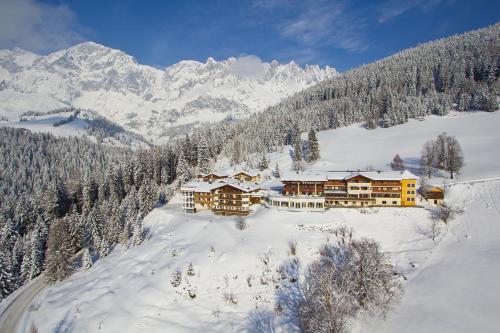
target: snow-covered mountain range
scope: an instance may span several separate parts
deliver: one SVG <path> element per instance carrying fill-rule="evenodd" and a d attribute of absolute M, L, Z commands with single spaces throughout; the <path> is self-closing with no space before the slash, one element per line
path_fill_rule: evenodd
<path fill-rule="evenodd" d="M 323 80 L 337 75 L 336 70 L 327 66 L 323 69 L 316 65 L 301 67 L 295 63 L 281 64 L 275 61 L 263 63 L 257 57 L 249 56 L 218 61 L 209 57 L 205 63 L 194 61 L 181 61 L 163 70 L 140 64 L 131 56 L 121 51 L 91 42 L 87 42 L 43 56 L 19 49 L 0 50 L 0 115 L 10 120 L 15 120 L 26 111 L 46 111 L 73 106 L 79 108 L 92 110 L 130 130 L 154 140 L 171 136 L 191 126 L 208 121 L 218 121 L 227 117 L 242 118 L 278 102 L 283 98 Z"/>

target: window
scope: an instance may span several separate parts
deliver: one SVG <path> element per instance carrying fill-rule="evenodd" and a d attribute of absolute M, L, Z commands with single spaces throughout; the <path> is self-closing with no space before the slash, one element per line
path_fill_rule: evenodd
<path fill-rule="evenodd" d="M 386 204 L 387 202 L 386 201 L 382 201 L 382 204 Z"/>
<path fill-rule="evenodd" d="M 407 198 L 407 201 L 411 201 L 411 198 Z"/>
<path fill-rule="evenodd" d="M 395 205 L 397 204 L 397 201 L 392 201 L 392 204 Z"/>
<path fill-rule="evenodd" d="M 411 194 L 411 191 L 407 191 L 407 194 Z"/>

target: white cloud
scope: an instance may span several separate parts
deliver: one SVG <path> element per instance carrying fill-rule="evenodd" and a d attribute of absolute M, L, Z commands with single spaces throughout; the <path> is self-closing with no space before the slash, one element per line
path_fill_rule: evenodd
<path fill-rule="evenodd" d="M 443 0 L 410 0 L 406 1 L 396 0 L 387 0 L 381 7 L 379 11 L 378 20 L 379 23 L 383 23 L 391 19 L 401 15 L 411 10 L 416 8 L 424 10 L 427 10 L 443 2 Z"/>
<path fill-rule="evenodd" d="M 242 78 L 254 78 L 263 76 L 265 73 L 265 69 L 263 64 L 260 58 L 254 55 L 248 55 L 244 56 L 241 56 L 234 61 L 230 66 L 230 70 L 233 74 Z"/>
<path fill-rule="evenodd" d="M 67 5 L 51 5 L 38 2 L 35 0 L 0 0 L 0 48 L 7 48 L 18 47 L 32 51 L 39 52 L 45 52 L 66 47 L 70 45 L 83 40 L 81 33 L 83 29 L 79 24 L 75 14 Z"/>
<path fill-rule="evenodd" d="M 281 11 L 286 11 L 289 17 L 277 21 L 275 24 L 277 31 L 283 36 L 287 38 L 296 40 L 304 45 L 305 48 L 317 48 L 318 45 L 325 45 L 332 46 L 350 51 L 358 51 L 366 49 L 367 45 L 364 41 L 361 31 L 365 24 L 362 16 L 354 10 L 348 10 L 349 3 L 343 0 L 339 1 L 328 1 L 324 0 L 316 1 L 311 0 L 295 1 L 291 7 L 292 2 L 283 2 L 279 0 L 271 0 L 266 6 L 262 5 L 260 1 L 256 0 L 253 4 L 264 10 L 275 11 L 275 13 Z"/>

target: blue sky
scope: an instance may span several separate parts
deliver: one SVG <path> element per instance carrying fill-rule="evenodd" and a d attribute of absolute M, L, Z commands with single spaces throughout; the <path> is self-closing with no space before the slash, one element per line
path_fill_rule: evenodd
<path fill-rule="evenodd" d="M 277 60 L 281 62 L 295 61 L 301 64 L 329 65 L 343 71 L 384 57 L 403 49 L 423 42 L 490 25 L 500 20 L 500 1 L 431 0 L 335 1 L 313 0 L 235 0 L 231 1 L 187 0 L 181 1 L 83 0 L 0 0 L 0 48 L 10 48 L 16 46 L 41 53 L 45 53 L 83 41 L 91 40 L 111 47 L 120 49 L 133 56 L 141 63 L 160 67 L 164 67 L 184 59 L 204 61 L 210 56 L 218 60 L 245 55 L 255 55 L 265 61 Z"/>

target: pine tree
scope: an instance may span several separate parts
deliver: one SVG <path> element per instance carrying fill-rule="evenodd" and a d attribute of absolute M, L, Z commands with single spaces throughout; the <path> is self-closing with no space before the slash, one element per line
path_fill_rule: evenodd
<path fill-rule="evenodd" d="M 268 162 L 267 158 L 265 154 L 263 154 L 261 159 L 259 163 L 259 170 L 262 171 L 266 170 L 268 167 Z"/>
<path fill-rule="evenodd" d="M 193 276 L 195 275 L 194 268 L 192 263 L 190 263 L 188 267 L 186 275 L 187 274 L 189 276 Z"/>
<path fill-rule="evenodd" d="M 158 201 L 158 191 L 154 183 L 150 180 L 144 180 L 142 185 L 139 191 L 139 211 L 143 217 L 147 215 L 154 207 Z"/>
<path fill-rule="evenodd" d="M 279 178 L 280 178 L 280 171 L 278 163 L 276 163 L 274 173 L 274 177 Z"/>
<path fill-rule="evenodd" d="M 99 249 L 99 254 L 101 258 L 108 256 L 109 252 L 109 245 L 106 239 L 104 238 L 102 238 L 101 242 L 98 249 Z"/>
<path fill-rule="evenodd" d="M 198 143 L 197 156 L 197 164 L 199 172 L 205 174 L 209 172 L 210 170 L 210 154 L 207 142 L 204 136 L 202 136 L 199 141 Z"/>
<path fill-rule="evenodd" d="M 172 286 L 177 287 L 182 283 L 182 272 L 180 270 L 176 270 L 173 275 L 171 279 L 171 282 Z"/>
<path fill-rule="evenodd" d="M 308 134 L 308 162 L 312 162 L 316 161 L 320 159 L 320 156 L 319 143 L 315 132 L 314 129 L 311 129 Z"/>
<path fill-rule="evenodd" d="M 82 269 L 86 270 L 93 266 L 93 260 L 89 249 L 90 248 L 86 247 L 83 252 L 82 257 Z"/>
<path fill-rule="evenodd" d="M 300 140 L 294 140 L 293 153 L 293 155 L 292 160 L 296 162 L 301 161 L 302 159 L 302 151 L 301 144 Z"/>
<path fill-rule="evenodd" d="M 101 218 L 99 213 L 97 207 L 93 207 L 88 215 L 86 219 L 85 226 L 86 230 L 87 230 L 90 237 L 90 243 L 86 245 L 91 245 L 93 248 L 98 249 L 101 243 L 102 236 L 101 225 Z"/>
<path fill-rule="evenodd" d="M 132 245 L 135 246 L 136 246 L 142 243 L 143 241 L 143 232 L 142 225 L 141 221 L 137 221 L 134 226 L 133 230 L 132 241 Z"/>
<path fill-rule="evenodd" d="M 0 300 L 2 300 L 13 292 L 15 288 L 15 282 L 12 269 L 12 265 L 10 252 L 3 248 L 0 248 Z"/>
<path fill-rule="evenodd" d="M 98 188 L 96 183 L 93 177 L 90 173 L 91 172 L 86 172 L 84 177 L 82 194 L 83 196 L 84 206 L 88 209 L 90 209 L 94 204 L 97 200 L 97 192 Z"/>
<path fill-rule="evenodd" d="M 401 171 L 405 169 L 404 163 L 399 154 L 396 154 L 393 159 L 393 160 L 390 165 L 391 165 L 391 169 L 395 171 Z"/>
<path fill-rule="evenodd" d="M 63 279 L 69 275 L 72 271 L 73 267 L 71 259 L 72 254 L 68 240 L 69 240 L 69 229 L 64 219 L 62 219 L 51 225 L 49 235 L 47 247 L 47 252 L 45 264 L 45 275 L 48 281 L 52 283 Z"/>
<path fill-rule="evenodd" d="M 53 218 L 59 218 L 65 215 L 68 209 L 69 197 L 65 186 L 63 182 L 60 177 L 56 177 L 49 187 L 45 192 L 43 197 L 45 210 L 48 215 Z"/>
<path fill-rule="evenodd" d="M 111 197 L 120 204 L 121 201 L 124 197 L 126 193 L 125 191 L 125 187 L 123 179 L 123 173 L 122 168 L 119 167 L 114 170 L 113 170 L 110 181 L 110 189 Z"/>
<path fill-rule="evenodd" d="M 44 247 L 45 247 L 42 231 L 38 227 L 32 232 L 31 245 L 30 262 L 29 279 L 32 279 L 37 276 L 41 273 L 43 269 L 43 265 L 45 257 Z"/>
<path fill-rule="evenodd" d="M 177 172 L 176 170 L 177 176 L 177 178 L 182 182 L 189 180 L 191 176 L 190 173 L 189 167 L 183 152 L 181 150 L 178 157 Z"/>

